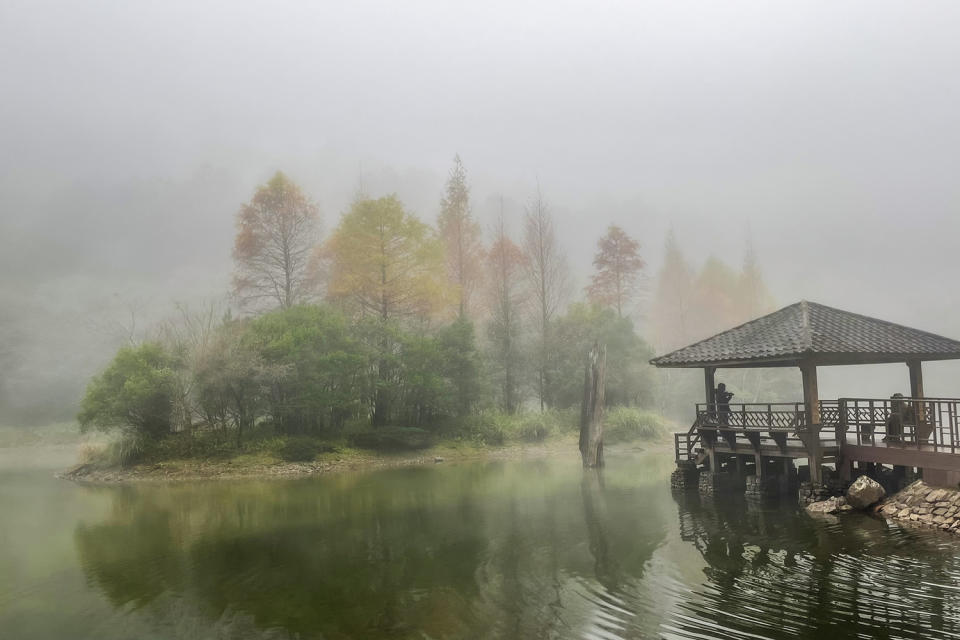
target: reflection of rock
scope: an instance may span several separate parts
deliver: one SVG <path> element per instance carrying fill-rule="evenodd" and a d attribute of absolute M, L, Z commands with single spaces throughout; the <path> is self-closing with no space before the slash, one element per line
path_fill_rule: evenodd
<path fill-rule="evenodd" d="M 807 513 L 833 514 L 854 509 L 843 496 L 835 496 L 824 500 L 812 503 L 806 506 Z"/>
<path fill-rule="evenodd" d="M 879 483 L 865 475 L 860 475 L 850 486 L 847 490 L 847 500 L 852 507 L 858 509 L 864 509 L 874 504 L 884 497 L 885 491 Z"/>

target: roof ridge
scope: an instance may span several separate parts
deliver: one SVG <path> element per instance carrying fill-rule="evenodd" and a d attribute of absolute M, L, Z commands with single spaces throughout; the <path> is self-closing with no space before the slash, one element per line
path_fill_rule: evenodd
<path fill-rule="evenodd" d="M 823 355 L 839 363 L 862 362 L 887 362 L 892 357 L 936 360 L 960 359 L 960 341 L 927 331 L 806 300 L 801 300 L 651 360 L 657 366 L 713 366 L 725 362 L 738 362 L 737 366 L 745 366 L 746 361 L 781 362 Z"/>
<path fill-rule="evenodd" d="M 805 346 L 805 350 L 812 351 L 814 347 L 812 325 L 810 318 L 809 305 L 810 304 L 806 299 L 802 299 L 799 304 L 801 309 L 803 326 L 802 327 Z"/>

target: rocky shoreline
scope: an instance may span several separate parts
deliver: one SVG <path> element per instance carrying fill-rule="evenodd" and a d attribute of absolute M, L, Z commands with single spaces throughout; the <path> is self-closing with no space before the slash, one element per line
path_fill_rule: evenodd
<path fill-rule="evenodd" d="M 960 490 L 954 489 L 932 487 L 918 480 L 896 494 L 885 499 L 874 507 L 874 513 L 894 522 L 946 531 L 960 535 Z"/>
<path fill-rule="evenodd" d="M 339 472 L 485 460 L 506 460 L 560 456 L 579 456 L 575 440 L 567 437 L 546 442 L 531 444 L 524 443 L 493 448 L 459 448 L 451 447 L 435 448 L 413 454 L 378 454 L 373 452 L 307 462 L 251 461 L 234 459 L 220 460 L 177 460 L 137 465 L 123 469 L 118 468 L 104 469 L 88 464 L 79 464 L 55 475 L 59 478 L 85 484 L 102 484 L 239 479 L 244 478 L 289 478 Z M 627 445 L 631 449 L 637 449 L 637 445 Z"/>

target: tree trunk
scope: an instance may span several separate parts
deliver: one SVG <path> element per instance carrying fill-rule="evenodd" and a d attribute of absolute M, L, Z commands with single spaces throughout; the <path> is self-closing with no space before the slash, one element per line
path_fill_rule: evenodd
<path fill-rule="evenodd" d="M 584 395 L 581 414 L 579 447 L 581 452 L 584 467 L 593 468 L 604 466 L 603 453 L 603 426 L 602 422 L 604 405 L 606 346 L 596 342 L 588 355 L 585 371 Z"/>

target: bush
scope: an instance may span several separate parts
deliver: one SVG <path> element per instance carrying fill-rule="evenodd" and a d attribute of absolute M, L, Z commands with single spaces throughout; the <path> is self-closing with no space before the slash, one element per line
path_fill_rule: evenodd
<path fill-rule="evenodd" d="M 355 447 L 380 451 L 414 450 L 428 448 L 432 443 L 431 434 L 423 429 L 403 427 L 380 427 L 382 428 L 370 429 L 356 432 L 348 436 L 348 441 Z"/>
<path fill-rule="evenodd" d="M 320 442 L 310 437 L 298 436 L 296 437 L 289 437 L 279 451 L 278 454 L 281 459 L 287 462 L 306 462 L 313 461 L 319 453 L 325 449 L 329 451 L 329 447 L 323 447 Z"/>
<path fill-rule="evenodd" d="M 479 445 L 502 446 L 515 430 L 516 417 L 497 412 L 486 412 L 481 414 L 464 418 L 460 423 L 459 436 L 469 438 Z"/>
<path fill-rule="evenodd" d="M 517 435 L 522 440 L 528 442 L 540 442 L 557 433 L 560 431 L 560 425 L 557 417 L 550 412 L 526 414 L 521 419 Z"/>
<path fill-rule="evenodd" d="M 662 437 L 668 432 L 668 426 L 666 421 L 663 417 L 656 413 L 635 408 L 619 406 L 608 410 L 604 418 L 604 438 L 607 443 L 628 442 L 640 439 L 645 440 L 654 440 Z"/>

